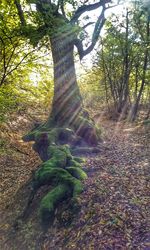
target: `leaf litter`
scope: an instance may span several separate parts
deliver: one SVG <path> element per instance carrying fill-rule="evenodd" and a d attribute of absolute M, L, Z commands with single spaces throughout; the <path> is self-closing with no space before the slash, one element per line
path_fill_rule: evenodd
<path fill-rule="evenodd" d="M 21 222 L 20 227 L 16 232 L 11 228 L 15 217 L 20 213 L 25 205 L 30 189 L 25 184 L 32 172 L 40 162 L 37 155 L 32 152 L 31 145 L 23 145 L 19 137 L 17 141 L 17 147 L 22 150 L 26 150 L 29 154 L 22 154 L 19 152 L 9 155 L 1 157 L 1 162 L 3 167 L 2 176 L 2 188 L 3 192 L 2 213 L 2 244 L 1 249 L 41 249 L 45 250 L 56 249 L 87 249 L 118 250 L 133 249 L 146 250 L 150 249 L 150 211 L 149 207 L 150 201 L 150 181 L 149 171 L 150 153 L 149 155 L 150 136 L 149 131 L 142 126 L 129 125 L 123 122 L 118 123 L 106 120 L 102 122 L 105 129 L 104 142 L 101 146 L 101 152 L 98 154 L 87 155 L 85 166 L 89 177 L 84 183 L 85 187 L 84 191 L 79 198 L 80 212 L 71 215 L 66 208 L 66 204 L 62 204 L 63 212 L 60 216 L 56 216 L 56 219 L 52 227 L 43 232 L 39 222 L 37 208 L 41 195 L 39 192 L 30 212 L 29 218 L 25 221 Z"/>

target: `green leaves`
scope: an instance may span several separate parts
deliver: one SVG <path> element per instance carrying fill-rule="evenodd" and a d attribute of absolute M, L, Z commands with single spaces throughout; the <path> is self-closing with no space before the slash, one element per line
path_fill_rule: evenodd
<path fill-rule="evenodd" d="M 17 110 L 18 106 L 19 99 L 16 95 L 12 88 L 10 87 L 6 87 L 8 88 L 0 88 L 0 123 L 6 121 L 8 117 L 7 117 L 9 113 L 15 110 Z"/>

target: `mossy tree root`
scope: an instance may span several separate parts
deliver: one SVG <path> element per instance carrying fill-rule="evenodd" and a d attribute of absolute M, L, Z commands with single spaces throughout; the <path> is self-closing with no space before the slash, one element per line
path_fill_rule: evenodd
<path fill-rule="evenodd" d="M 51 221 L 51 223 L 54 219 L 54 215 L 55 209 L 58 203 L 66 198 L 70 195 L 68 186 L 66 185 L 68 184 L 58 184 L 53 190 L 46 195 L 44 197 L 41 201 L 40 206 L 39 213 L 42 220 L 42 222 Z"/>
<path fill-rule="evenodd" d="M 55 210 L 58 203 L 67 198 L 70 197 L 71 200 L 76 200 L 76 198 L 83 190 L 83 184 L 80 182 L 88 177 L 82 168 L 82 163 L 85 163 L 83 158 L 73 156 L 76 154 L 89 151 L 92 152 L 93 148 L 89 148 L 89 146 L 93 147 L 97 146 L 100 139 L 100 131 L 89 117 L 87 112 L 83 110 L 74 120 L 71 124 L 70 123 L 71 128 L 66 128 L 65 125 L 60 123 L 61 128 L 56 125 L 58 125 L 55 119 L 50 119 L 43 125 L 41 125 L 32 130 L 30 133 L 23 137 L 24 141 L 34 141 L 33 148 L 39 155 L 43 162 L 40 166 L 35 173 L 33 177 L 33 193 L 35 194 L 40 187 L 44 185 L 50 185 L 55 187 L 51 191 L 47 193 L 41 201 L 40 208 L 40 215 L 43 222 L 54 218 Z"/>
<path fill-rule="evenodd" d="M 78 136 L 83 138 L 88 145 L 93 146 L 97 146 L 99 141 L 101 141 L 101 132 L 100 128 L 96 125 L 95 124 L 93 120 L 89 119 L 90 118 L 86 116 L 86 112 L 84 115 L 84 113 L 80 116 L 78 116 L 76 120 L 74 125 L 74 129 L 76 133 Z"/>
<path fill-rule="evenodd" d="M 54 217 L 56 207 L 58 203 L 65 199 L 69 197 L 75 199 L 83 190 L 83 186 L 81 181 L 87 178 L 86 174 L 82 169 L 81 164 L 85 161 L 79 157 L 74 157 L 71 153 L 70 149 L 71 145 L 67 144 L 62 144 L 62 142 L 73 142 L 75 136 L 74 132 L 70 129 L 63 128 L 55 128 L 51 130 L 41 127 L 37 130 L 32 131 L 28 135 L 24 137 L 25 141 L 35 140 L 33 147 L 36 152 L 38 152 L 43 162 L 39 167 L 35 173 L 33 177 L 33 189 L 35 194 L 39 188 L 44 185 L 52 185 L 55 187 L 43 197 L 41 201 L 40 206 L 39 212 L 42 222 L 52 221 Z"/>
<path fill-rule="evenodd" d="M 63 183 L 68 185 L 73 192 L 73 194 L 77 192 L 76 190 L 78 190 L 82 191 L 82 186 L 81 182 L 70 174 L 68 170 L 67 172 L 67 167 L 66 169 L 56 168 L 46 168 L 46 170 L 43 166 L 39 171 L 37 171 L 34 178 L 33 185 L 34 190 L 36 190 L 40 187 L 44 185 L 50 184 L 54 184 Z M 78 178 L 83 179 L 83 174 L 82 175 L 80 171 L 79 173 L 77 174 L 82 176 Z"/>

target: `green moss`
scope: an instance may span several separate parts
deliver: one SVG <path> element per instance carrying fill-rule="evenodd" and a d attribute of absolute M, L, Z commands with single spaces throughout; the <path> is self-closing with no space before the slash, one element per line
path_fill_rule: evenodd
<path fill-rule="evenodd" d="M 56 180 L 56 179 L 59 180 L 59 177 L 65 173 L 63 171 L 67 172 L 64 170 L 56 167 L 55 169 L 52 165 L 51 162 L 48 164 L 47 164 L 39 169 L 40 170 L 36 171 L 34 178 L 34 184 L 35 188 L 37 188 L 43 185 L 50 184 L 53 179 Z"/>
<path fill-rule="evenodd" d="M 41 126 L 36 129 L 35 129 L 23 137 L 24 140 L 27 141 L 35 141 L 37 143 L 42 139 L 43 135 L 47 135 L 47 138 L 49 145 L 56 142 L 58 138 L 59 134 L 62 129 L 58 128 L 54 128 L 54 129 L 49 128 L 49 129 L 44 126 Z"/>
<path fill-rule="evenodd" d="M 83 187 L 82 183 L 78 180 L 74 178 L 74 184 L 73 195 L 71 196 L 76 197 L 82 192 L 83 192 Z"/>
<path fill-rule="evenodd" d="M 56 129 L 54 129 L 49 132 L 48 133 L 48 139 L 49 145 L 53 143 L 57 143 L 56 142 L 58 138 L 58 130 Z"/>
<path fill-rule="evenodd" d="M 66 153 L 66 155 L 71 156 L 69 145 L 65 144 L 67 145 L 57 146 L 58 148 Z"/>
<path fill-rule="evenodd" d="M 42 164 L 43 167 L 46 168 L 54 168 L 58 167 L 58 162 L 56 158 L 57 157 L 53 157 L 47 161 L 43 163 Z"/>
<path fill-rule="evenodd" d="M 78 179 L 83 180 L 87 178 L 87 174 L 80 168 L 76 167 L 67 167 L 66 170 L 74 177 Z"/>
<path fill-rule="evenodd" d="M 53 157 L 50 160 L 55 163 L 55 162 L 57 163 L 57 167 L 59 167 L 64 168 L 66 164 L 67 160 L 67 155 L 66 153 L 61 147 L 57 146 L 49 146 L 47 150 L 47 152 L 48 158 Z"/>
<path fill-rule="evenodd" d="M 72 156 L 70 150 L 70 146 L 66 144 L 66 145 L 61 146 L 61 148 L 65 153 L 66 151 L 67 156 L 71 158 L 72 158 Z"/>
<path fill-rule="evenodd" d="M 40 208 L 39 210 L 40 216 L 43 222 L 48 220 L 52 219 L 53 216 L 54 218 L 54 212 L 57 204 L 61 201 L 66 198 L 70 195 L 68 187 L 66 184 L 60 184 L 56 187 L 43 198 L 40 204 Z"/>
<path fill-rule="evenodd" d="M 68 165 L 71 166 L 81 168 L 81 164 L 80 163 L 76 161 L 71 159 L 72 160 L 70 160 Z"/>
<path fill-rule="evenodd" d="M 37 189 L 42 186 L 47 184 L 51 184 L 52 178 L 54 177 L 51 173 L 51 169 L 45 169 L 43 168 L 41 169 L 37 172 L 36 173 L 34 177 L 33 184 L 33 188 L 36 189 Z"/>
<path fill-rule="evenodd" d="M 76 161 L 69 158 L 72 158 L 68 145 L 63 145 L 65 146 L 49 146 L 48 150 L 49 150 L 52 157 L 51 159 L 41 164 L 40 168 L 36 171 L 34 179 L 34 185 L 36 188 L 42 186 L 40 185 L 50 184 L 53 178 L 56 179 L 61 182 L 63 181 L 72 185 L 70 186 L 74 186 L 74 179 L 71 179 L 72 176 L 70 174 L 68 177 L 67 173 L 66 175 L 67 171 L 60 168 L 65 168 L 68 161 L 68 165 L 73 167 L 80 168 L 81 168 L 81 164 Z"/>
<path fill-rule="evenodd" d="M 85 163 L 85 159 L 80 157 L 73 157 L 73 160 L 79 163 Z"/>
<path fill-rule="evenodd" d="M 53 146 L 49 146 L 47 150 L 47 152 L 48 158 L 52 157 L 53 159 L 57 160 L 57 163 L 59 167 L 65 167 L 65 166 L 69 160 L 73 159 L 72 158 L 71 151 L 70 153 L 69 146 L 67 145 L 60 146 L 54 145 Z"/>
<path fill-rule="evenodd" d="M 78 190 L 81 190 L 79 193 L 82 192 L 82 184 L 81 185 L 80 181 L 73 177 L 67 170 L 59 168 L 52 168 L 47 166 L 39 169 L 40 170 L 36 172 L 34 179 L 34 185 L 33 183 L 34 189 L 36 189 L 43 185 L 50 184 L 51 184 L 52 181 L 56 183 L 60 183 L 67 184 L 70 188 L 71 191 L 72 189 L 73 194 L 78 192 Z"/>
<path fill-rule="evenodd" d="M 41 164 L 39 169 L 35 172 L 33 180 L 33 187 L 35 191 L 39 188 L 44 185 L 55 185 L 56 187 L 43 198 L 40 205 L 40 214 L 42 221 L 47 220 L 53 217 L 55 209 L 57 204 L 64 199 L 69 196 L 75 199 L 83 190 L 83 186 L 80 180 L 84 180 L 87 176 L 85 172 L 81 168 L 81 164 L 85 161 L 79 157 L 73 157 L 70 151 L 70 146 L 66 144 L 64 145 L 56 145 L 59 143 L 69 142 L 74 139 L 75 135 L 71 129 L 65 128 L 59 128 L 49 129 L 44 126 L 40 126 L 35 130 L 28 134 L 26 138 L 27 141 L 33 140 L 35 141 L 34 148 L 39 154 L 42 160 L 46 161 Z"/>

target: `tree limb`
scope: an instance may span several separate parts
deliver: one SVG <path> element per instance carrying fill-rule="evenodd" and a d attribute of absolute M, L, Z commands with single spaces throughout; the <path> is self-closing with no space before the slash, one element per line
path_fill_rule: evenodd
<path fill-rule="evenodd" d="M 14 4 L 15 4 L 17 9 L 19 18 L 22 26 L 25 26 L 26 25 L 26 21 L 25 20 L 24 15 L 20 2 L 20 0 L 14 0 Z"/>
<path fill-rule="evenodd" d="M 30 51 L 24 56 L 23 56 L 19 62 L 18 62 L 16 66 L 15 66 L 11 69 L 9 70 L 11 71 L 6 72 L 5 75 L 5 80 L 8 75 L 9 75 L 19 67 L 27 57 L 35 51 L 35 49 L 31 51 Z M 0 86 L 2 85 L 1 83 Z"/>
<path fill-rule="evenodd" d="M 111 2 L 111 0 L 102 0 L 98 2 L 93 4 L 84 5 L 78 8 L 71 19 L 71 23 L 75 23 L 84 12 L 85 14 L 85 12 L 94 10 L 100 7 L 104 7 L 105 5 L 106 4 Z"/>
<path fill-rule="evenodd" d="M 84 29 L 93 24 L 94 24 L 94 22 L 90 22 L 88 23 L 81 28 Z"/>
<path fill-rule="evenodd" d="M 60 9 L 62 13 L 62 14 L 64 17 L 65 19 L 66 17 L 66 16 L 64 8 L 64 0 L 59 0 L 57 6 L 57 8 L 58 10 L 60 6 Z"/>
<path fill-rule="evenodd" d="M 99 17 L 98 18 L 97 23 L 96 21 L 95 26 L 92 37 L 92 41 L 90 45 L 84 50 L 83 47 L 82 41 L 80 39 L 76 39 L 74 42 L 74 45 L 77 47 L 80 59 L 81 61 L 83 57 L 91 52 L 95 46 L 99 36 L 101 30 L 106 20 L 104 15 L 105 9 L 105 7 L 103 7 L 103 9 Z"/>

